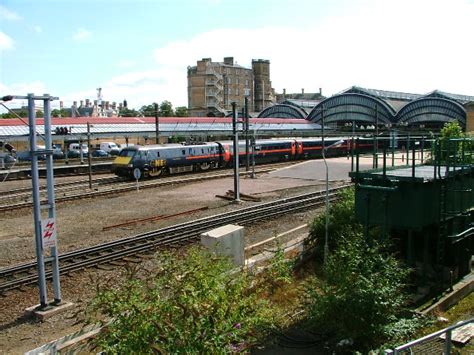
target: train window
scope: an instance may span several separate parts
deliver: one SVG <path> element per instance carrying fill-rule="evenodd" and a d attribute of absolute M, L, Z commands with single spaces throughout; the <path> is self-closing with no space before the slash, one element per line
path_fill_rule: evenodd
<path fill-rule="evenodd" d="M 136 151 L 135 150 L 131 150 L 123 149 L 119 154 L 119 156 L 124 157 L 132 157 L 134 156 Z"/>
<path fill-rule="evenodd" d="M 202 150 L 202 154 L 204 154 L 204 148 L 200 149 Z"/>
<path fill-rule="evenodd" d="M 189 153 L 191 156 L 192 152 L 192 148 L 189 148 Z"/>
<path fill-rule="evenodd" d="M 186 154 L 184 148 L 182 151 L 182 155 L 185 155 Z"/>

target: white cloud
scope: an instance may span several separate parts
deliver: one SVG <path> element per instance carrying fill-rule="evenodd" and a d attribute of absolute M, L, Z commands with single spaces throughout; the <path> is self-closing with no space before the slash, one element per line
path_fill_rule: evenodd
<path fill-rule="evenodd" d="M 21 18 L 19 15 L 12 11 L 1 5 L 0 6 L 0 19 L 3 19 L 13 21 L 20 20 Z"/>
<path fill-rule="evenodd" d="M 272 86 L 280 93 L 285 87 L 288 92 L 300 92 L 302 87 L 307 92 L 318 92 L 320 87 L 327 96 L 354 85 L 371 88 L 418 93 L 425 93 L 435 89 L 461 94 L 474 95 L 472 84 L 468 77 L 474 55 L 474 48 L 468 44 L 472 42 L 471 22 L 474 17 L 474 4 L 465 0 L 401 0 L 394 2 L 379 0 L 363 0 L 349 12 L 330 17 L 304 28 L 265 27 L 249 29 L 218 29 L 198 34 L 188 39 L 175 41 L 153 51 L 156 65 L 152 70 L 134 71 L 113 78 L 101 84 L 105 101 L 121 101 L 126 98 L 131 108 L 157 101 L 169 100 L 176 106 L 187 105 L 187 67 L 195 65 L 197 60 L 209 56 L 215 61 L 222 61 L 224 56 L 232 56 L 241 65 L 250 67 L 252 59 L 270 59 Z M 67 100 L 94 99 L 96 92 L 92 89 L 68 95 Z"/>
<path fill-rule="evenodd" d="M 43 31 L 42 27 L 37 25 L 35 26 L 33 27 L 35 28 L 33 28 L 36 33 L 42 33 Z"/>
<path fill-rule="evenodd" d="M 6 50 L 13 49 L 14 47 L 14 42 L 12 38 L 7 35 L 3 32 L 0 31 L 0 50 Z"/>
<path fill-rule="evenodd" d="M 126 69 L 134 67 L 136 64 L 136 62 L 129 60 L 122 60 L 117 63 L 117 67 L 124 69 Z"/>
<path fill-rule="evenodd" d="M 91 37 L 92 34 L 93 33 L 83 28 L 78 28 L 74 34 L 73 35 L 73 39 L 77 41 L 82 41 L 87 39 Z"/>

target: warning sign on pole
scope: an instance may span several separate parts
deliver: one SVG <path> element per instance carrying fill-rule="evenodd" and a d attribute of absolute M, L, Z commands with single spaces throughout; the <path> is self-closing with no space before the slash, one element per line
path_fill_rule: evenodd
<path fill-rule="evenodd" d="M 56 223 L 55 219 L 51 218 L 49 218 L 41 221 L 42 231 L 42 243 L 43 249 L 44 249 L 57 246 L 56 245 L 56 240 L 57 236 L 56 229 Z"/>

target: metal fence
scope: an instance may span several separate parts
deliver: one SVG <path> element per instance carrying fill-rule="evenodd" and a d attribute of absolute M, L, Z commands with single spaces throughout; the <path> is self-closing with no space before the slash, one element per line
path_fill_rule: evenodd
<path fill-rule="evenodd" d="M 426 336 L 403 345 L 399 346 L 394 349 L 389 349 L 385 350 L 385 354 L 397 355 L 406 354 L 443 354 L 448 355 L 452 353 L 452 341 L 453 331 L 469 324 L 474 323 L 474 318 L 464 321 Z"/>

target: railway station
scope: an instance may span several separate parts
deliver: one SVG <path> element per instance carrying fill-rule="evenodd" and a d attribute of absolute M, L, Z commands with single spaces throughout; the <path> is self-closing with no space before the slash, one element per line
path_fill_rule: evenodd
<path fill-rule="evenodd" d="M 456 122 L 465 130 L 472 115 L 460 105 L 446 102 L 445 98 L 420 98 L 423 102 L 401 112 L 411 112 L 411 118 L 403 118 L 401 125 L 390 105 L 372 96 L 352 92 L 321 101 L 306 118 L 249 118 L 249 123 L 232 118 L 174 118 L 164 117 L 51 119 L 48 115 L 26 127 L 21 119 L 0 127 L 4 141 L 33 147 L 31 165 L 2 170 L 2 181 L 20 185 L 33 181 L 33 190 L 25 187 L 2 191 L 5 203 L 0 208 L 7 218 L 3 218 L 4 233 L 18 233 L 19 229 L 38 235 L 41 211 L 48 210 L 48 224 L 58 223 L 61 231 L 61 253 L 53 246 L 47 256 L 40 255 L 38 262 L 24 262 L 34 257 L 20 237 L 7 246 L 9 261 L 3 266 L 1 292 L 8 293 L 38 282 L 40 293 L 40 306 L 23 307 L 41 319 L 54 316 L 78 301 L 71 286 L 60 284 L 60 272 L 74 273 L 87 267 L 106 271 L 131 263 L 142 263 L 147 258 L 142 255 L 168 245 L 186 245 L 215 230 L 232 230 L 243 241 L 231 246 L 237 250 L 231 257 L 245 265 L 256 265 L 270 257 L 260 250 L 263 244 L 280 239 L 287 253 L 304 253 L 313 213 L 328 213 L 329 204 L 335 202 L 337 191 L 350 185 L 355 186 L 355 213 L 368 241 L 377 230 L 379 238 L 391 240 L 401 259 L 416 270 L 418 281 L 426 288 L 420 297 L 452 288 L 470 274 L 473 251 L 472 202 L 472 143 L 470 138 L 441 141 L 421 127 L 420 121 L 434 129 L 447 122 Z M 126 144 L 117 158 L 92 162 L 89 154 L 87 163 L 72 159 L 67 162 L 52 159 L 53 149 L 38 148 L 38 137 L 43 137 L 48 148 L 54 142 L 66 146 L 72 142 L 86 143 L 89 148 L 105 139 Z M 125 177 L 99 176 L 120 166 L 129 169 Z M 32 228 L 26 227 L 31 216 L 13 213 L 32 207 L 37 221 Z M 58 179 L 62 172 L 72 174 L 56 186 L 52 182 L 53 170 Z M 442 103 L 439 114 L 435 114 L 436 104 L 429 109 L 423 103 Z M 166 144 L 178 136 L 185 138 L 180 144 Z M 81 173 L 89 174 L 89 180 L 76 180 Z M 45 164 L 38 165 L 40 155 L 46 155 Z M 252 142 L 247 151 L 243 137 Z M 331 240 L 326 235 L 325 251 Z M 28 178 L 17 183 L 15 177 Z M 55 302 L 47 302 L 51 293 Z"/>

